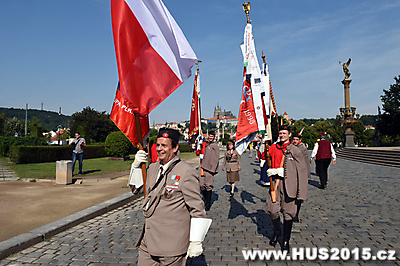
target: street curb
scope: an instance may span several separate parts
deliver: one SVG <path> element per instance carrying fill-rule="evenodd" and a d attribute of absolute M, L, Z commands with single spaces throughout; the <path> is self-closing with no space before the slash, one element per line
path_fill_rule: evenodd
<path fill-rule="evenodd" d="M 86 209 L 56 221 L 48 224 L 7 240 L 0 242 L 0 260 L 7 257 L 12 254 L 16 253 L 32 246 L 46 239 L 48 239 L 57 234 L 75 226 L 81 223 L 120 207 L 142 196 L 143 195 L 134 195 L 130 192 L 129 192 L 122 195 Z"/>

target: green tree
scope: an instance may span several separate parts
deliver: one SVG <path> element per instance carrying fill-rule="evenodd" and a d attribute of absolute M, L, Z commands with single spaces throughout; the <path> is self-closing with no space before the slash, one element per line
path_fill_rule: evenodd
<path fill-rule="evenodd" d="M 371 146 L 372 144 L 372 139 L 374 135 L 374 130 L 370 130 L 366 129 L 364 124 L 361 120 L 360 122 L 353 125 L 352 128 L 352 129 L 355 134 L 354 140 L 357 145 L 360 146 Z"/>
<path fill-rule="evenodd" d="M 14 136 L 15 133 L 18 133 L 18 136 L 24 136 L 25 134 L 25 122 L 21 120 L 19 120 L 15 117 L 13 118 L 8 120 L 6 124 L 4 135 L 5 136 Z"/>
<path fill-rule="evenodd" d="M 47 132 L 48 130 L 44 127 L 42 125 L 39 119 L 35 117 L 31 120 L 33 121 L 28 121 L 28 133 L 30 136 L 37 137 L 44 137 L 43 134 L 43 132 Z"/>
<path fill-rule="evenodd" d="M 72 120 L 70 128 L 71 130 L 71 134 L 78 132 L 85 138 L 88 143 L 93 142 L 104 142 L 107 136 L 112 132 L 119 130 L 112 121 L 109 116 L 105 111 L 101 112 L 95 110 L 88 106 L 84 108 L 81 112 L 74 113 L 72 116 Z"/>
<path fill-rule="evenodd" d="M 5 114 L 3 113 L 1 113 L 0 116 L 0 136 L 5 136 L 5 132 L 7 123 L 7 118 Z"/>
<path fill-rule="evenodd" d="M 391 137 L 395 139 L 399 139 L 400 135 L 400 78 L 400 74 L 398 77 L 394 77 L 395 81 L 395 84 L 390 85 L 390 89 L 388 90 L 383 89 L 384 94 L 381 97 L 383 113 L 379 115 L 377 126 L 378 129 L 381 134 Z"/>
<path fill-rule="evenodd" d="M 129 139 L 120 131 L 116 131 L 109 134 L 106 139 L 105 144 L 105 149 L 108 155 L 112 157 L 124 157 L 128 156 L 130 152 L 133 152 L 133 146 Z"/>

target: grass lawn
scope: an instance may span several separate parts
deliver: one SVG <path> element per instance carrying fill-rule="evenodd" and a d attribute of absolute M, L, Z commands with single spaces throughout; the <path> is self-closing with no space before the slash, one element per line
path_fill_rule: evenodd
<path fill-rule="evenodd" d="M 110 161 L 108 157 L 91 159 L 83 159 L 83 176 L 97 175 L 101 174 L 105 174 L 130 170 L 130 168 L 134 158 L 134 155 L 130 155 L 131 160 L 123 161 Z M 47 179 L 55 178 L 56 174 L 56 162 L 51 162 L 47 163 L 21 164 L 9 164 L 10 168 L 15 171 L 18 177 L 22 178 L 26 178 Z M 195 157 L 195 153 L 181 153 L 181 159 Z M 75 174 L 78 172 L 79 168 L 78 162 L 76 162 L 75 167 Z M 6 161 L 4 157 L 0 159 L 2 164 L 5 165 Z"/>

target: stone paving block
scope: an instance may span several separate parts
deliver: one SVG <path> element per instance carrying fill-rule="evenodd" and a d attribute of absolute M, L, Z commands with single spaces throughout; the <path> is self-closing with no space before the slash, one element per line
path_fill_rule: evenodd
<path fill-rule="evenodd" d="M 327 190 L 321 191 L 311 184 L 308 193 L 308 200 L 304 203 L 300 215 L 301 222 L 294 224 L 291 243 L 291 247 L 370 247 L 374 249 L 393 248 L 400 254 L 399 240 L 400 234 L 400 216 L 398 211 L 399 194 L 395 188 L 400 185 L 400 175 L 398 169 L 365 164 L 338 159 L 337 165 L 329 167 L 329 185 Z M 273 249 L 268 244 L 272 229 L 269 217 L 264 210 L 266 189 L 257 185 L 258 175 L 254 174 L 253 169 L 258 168 L 252 160 L 243 155 L 242 162 L 241 181 L 238 182 L 238 189 L 233 199 L 228 198 L 225 188 L 227 183 L 223 172 L 215 176 L 215 186 L 213 196 L 214 202 L 208 214 L 213 220 L 210 230 L 204 242 L 204 260 L 190 260 L 190 265 L 228 265 L 266 265 L 266 262 L 246 262 L 241 253 L 242 248 Z M 41 259 L 60 264 L 74 262 L 79 264 L 84 257 L 85 264 L 98 265 L 128 264 L 132 261 L 137 262 L 137 250 L 134 246 L 144 221 L 141 210 L 141 198 L 114 210 L 94 218 L 56 235 L 50 241 L 38 243 L 26 252 L 1 260 L 3 266 L 4 262 L 20 264 L 30 255 Z M 306 261 L 302 262 L 292 261 L 288 263 L 281 261 L 269 261 L 267 265 L 312 265 L 327 262 Z M 318 184 L 318 177 L 312 176 L 311 180 Z M 74 255 L 68 262 L 64 256 Z M 378 176 L 392 177 L 383 179 Z M 349 265 L 358 265 L 356 261 Z M 39 258 L 37 252 L 43 254 Z M 55 257 L 43 257 L 47 255 Z M 274 249 L 279 250 L 279 246 Z"/>

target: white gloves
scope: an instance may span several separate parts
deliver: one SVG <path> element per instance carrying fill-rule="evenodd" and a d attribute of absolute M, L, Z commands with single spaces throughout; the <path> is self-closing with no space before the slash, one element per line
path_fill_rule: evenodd
<path fill-rule="evenodd" d="M 132 167 L 135 168 L 139 168 L 141 164 L 142 163 L 146 163 L 147 161 L 147 154 L 144 150 L 141 150 L 137 151 L 137 152 L 135 156 L 134 162 L 132 163 Z"/>
<path fill-rule="evenodd" d="M 269 168 L 268 170 L 267 168 L 267 173 L 268 177 L 272 176 L 277 175 L 277 169 L 273 168 Z"/>
<path fill-rule="evenodd" d="M 189 247 L 187 253 L 187 257 L 191 257 L 189 258 L 200 256 L 203 252 L 202 242 L 200 241 L 191 241 L 189 245 Z"/>
<path fill-rule="evenodd" d="M 201 160 L 204 158 L 204 154 L 200 154 L 199 156 Z"/>
<path fill-rule="evenodd" d="M 277 168 L 277 175 L 281 176 L 279 177 L 284 177 L 284 168 Z"/>
<path fill-rule="evenodd" d="M 269 177 L 272 176 L 277 175 L 281 177 L 284 177 L 284 168 L 270 168 L 267 170 L 267 174 Z"/>
<path fill-rule="evenodd" d="M 262 168 L 264 166 L 265 162 L 265 160 L 261 159 L 260 160 L 260 167 Z"/>
<path fill-rule="evenodd" d="M 202 242 L 204 239 L 212 222 L 212 219 L 204 218 L 191 218 L 190 235 L 190 239 L 189 237 L 190 242 L 189 247 L 187 253 L 187 257 L 195 257 L 201 255 L 203 252 Z"/>

